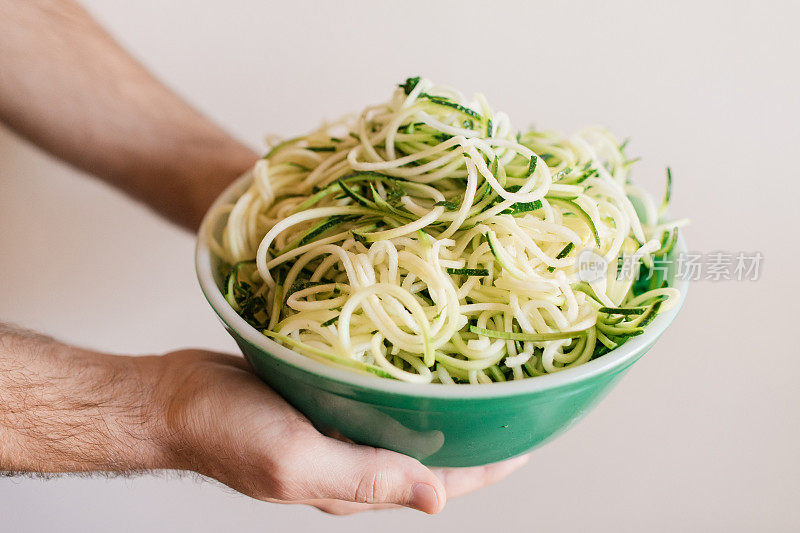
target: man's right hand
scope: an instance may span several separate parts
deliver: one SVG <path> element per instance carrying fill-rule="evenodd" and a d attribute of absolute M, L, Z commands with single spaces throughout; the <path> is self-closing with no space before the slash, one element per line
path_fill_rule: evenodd
<path fill-rule="evenodd" d="M 164 420 L 175 459 L 180 466 L 214 478 L 242 493 L 261 500 L 284 503 L 305 503 L 335 514 L 347 514 L 365 510 L 401 506 L 411 507 L 431 514 L 441 511 L 447 498 L 469 492 L 498 481 L 527 462 L 527 456 L 483 467 L 431 470 L 413 458 L 391 451 L 348 443 L 322 435 L 310 422 L 255 376 L 246 361 L 240 357 L 194 350 L 170 353 L 159 360 L 161 377 L 158 381 L 163 393 L 159 402 L 166 406 Z"/>

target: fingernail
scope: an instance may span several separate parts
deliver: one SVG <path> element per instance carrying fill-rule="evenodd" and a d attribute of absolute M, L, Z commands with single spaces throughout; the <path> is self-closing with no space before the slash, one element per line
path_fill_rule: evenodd
<path fill-rule="evenodd" d="M 437 512 L 439 508 L 439 497 L 435 489 L 431 485 L 424 483 L 414 483 L 411 488 L 411 495 L 409 503 L 409 507 L 431 514 Z"/>

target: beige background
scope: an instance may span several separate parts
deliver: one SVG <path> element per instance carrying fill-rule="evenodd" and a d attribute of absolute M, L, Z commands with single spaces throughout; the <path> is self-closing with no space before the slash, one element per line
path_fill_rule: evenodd
<path fill-rule="evenodd" d="M 126 46 L 168 83 L 235 134 L 260 149 L 262 133 L 298 134 L 325 118 L 386 98 L 396 82 L 419 73 L 470 91 L 481 90 L 518 124 L 571 130 L 585 123 L 600 123 L 633 140 L 629 150 L 644 157 L 634 176 L 657 195 L 661 192 L 664 165 L 671 164 L 676 178 L 673 213 L 694 220 L 685 235 L 692 250 L 761 251 L 765 257 L 759 282 L 694 282 L 683 312 L 662 340 L 590 416 L 567 434 L 534 453 L 531 464 L 501 484 L 449 503 L 442 515 L 430 519 L 408 510 L 335 519 L 310 509 L 260 503 L 197 480 L 146 476 L 134 479 L 0 479 L 0 529 L 4 531 L 282 531 L 474 531 L 790 531 L 800 527 L 798 348 L 798 147 L 800 143 L 797 2 L 431 2 L 186 2 L 93 0 L 86 3 Z M 186 346 L 235 349 L 203 300 L 192 273 L 192 239 L 111 190 L 64 167 L 4 131 L 0 133 L 0 317 L 96 348 L 128 353 L 154 353 Z"/>

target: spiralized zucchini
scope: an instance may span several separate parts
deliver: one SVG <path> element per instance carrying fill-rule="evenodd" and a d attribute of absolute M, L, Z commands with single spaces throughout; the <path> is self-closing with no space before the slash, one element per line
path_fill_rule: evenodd
<path fill-rule="evenodd" d="M 222 206 L 211 218 L 227 217 L 220 240 L 210 233 L 215 224 L 207 224 L 212 251 L 230 268 L 223 289 L 229 303 L 244 319 L 270 337 L 304 355 L 361 372 L 418 383 L 486 383 L 542 375 L 585 363 L 636 336 L 657 313 L 674 305 L 681 294 L 661 283 L 658 276 L 640 276 L 674 246 L 679 223 L 658 220 L 663 208 L 629 181 L 630 161 L 614 136 L 601 128 L 587 128 L 570 137 L 547 131 L 515 132 L 505 114 L 493 111 L 482 94 L 469 101 L 460 92 L 411 77 L 384 103 L 368 107 L 356 118 L 344 119 L 275 146 L 252 170 L 253 182 L 233 205 Z M 589 249 L 609 266 L 598 279 L 581 281 L 578 257 Z M 628 258 L 640 277 L 618 275 L 619 265 Z M 639 217 L 630 197 L 638 197 L 643 215 Z"/>

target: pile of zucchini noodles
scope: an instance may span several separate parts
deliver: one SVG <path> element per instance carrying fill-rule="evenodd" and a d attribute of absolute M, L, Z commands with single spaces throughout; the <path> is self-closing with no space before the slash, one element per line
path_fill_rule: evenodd
<path fill-rule="evenodd" d="M 571 137 L 544 131 L 514 132 L 506 114 L 492 111 L 482 94 L 469 101 L 460 92 L 411 77 L 395 91 L 390 100 L 302 136 L 279 143 L 252 168 L 252 185 L 232 204 L 219 207 L 206 227 L 212 251 L 221 259 L 227 274 L 223 289 L 228 302 L 245 320 L 268 336 L 306 356 L 361 372 L 417 383 L 488 383 L 542 375 L 585 363 L 638 335 L 657 313 L 674 305 L 681 295 L 654 274 L 653 259 L 668 254 L 676 242 L 679 222 L 658 221 L 669 198 L 669 182 L 662 208 L 629 181 L 630 161 L 613 135 L 601 128 L 588 128 Z M 608 262 L 607 276 L 581 281 L 578 256 L 588 249 Z M 633 265 L 639 276 L 618 276 L 623 261 Z M 227 217 L 220 239 L 210 233 L 221 217 Z M 643 215 L 638 216 L 630 197 L 638 197 Z"/>

